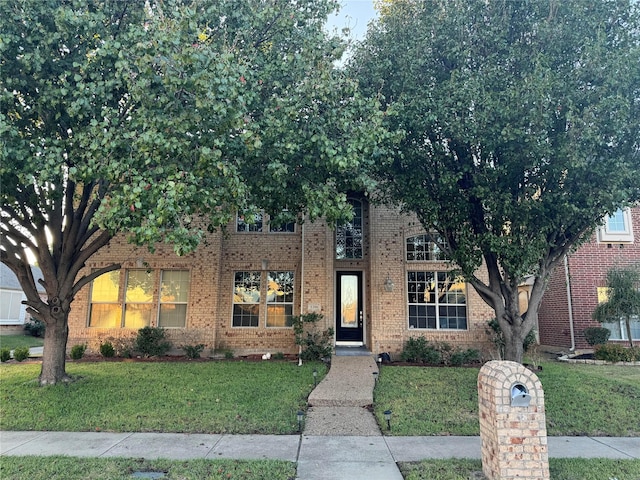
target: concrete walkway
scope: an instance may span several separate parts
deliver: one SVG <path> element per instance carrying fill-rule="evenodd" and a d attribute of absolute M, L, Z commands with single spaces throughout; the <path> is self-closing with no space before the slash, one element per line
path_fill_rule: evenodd
<path fill-rule="evenodd" d="M 0 432 L 0 455 L 65 455 L 83 457 L 128 457 L 153 459 L 162 458 L 180 460 L 199 458 L 214 459 L 222 458 L 239 459 L 280 459 L 297 463 L 298 480 L 317 480 L 330 478 L 336 480 L 403 480 L 396 463 L 435 458 L 481 458 L 480 438 L 455 436 L 439 437 L 403 437 L 383 436 L 369 408 L 373 402 L 374 374 L 378 369 L 374 356 L 343 356 L 339 354 L 333 357 L 330 371 L 309 397 L 309 408 L 302 435 L 242 435 L 143 433 L 77 432 Z M 548 437 L 549 457 L 554 458 L 589 458 L 640 459 L 640 438 L 590 437 Z"/>

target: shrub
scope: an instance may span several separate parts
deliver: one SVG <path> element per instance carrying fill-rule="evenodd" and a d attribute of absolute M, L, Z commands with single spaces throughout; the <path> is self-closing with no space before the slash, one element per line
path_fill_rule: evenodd
<path fill-rule="evenodd" d="M 473 349 L 468 349 L 463 351 L 459 350 L 454 351 L 451 355 L 449 361 L 450 365 L 454 366 L 458 366 L 472 364 L 480 362 L 481 356 L 479 350 Z"/>
<path fill-rule="evenodd" d="M 273 354 L 272 359 L 277 360 L 283 360 L 286 358 L 284 353 L 282 352 L 277 352 Z"/>
<path fill-rule="evenodd" d="M 292 317 L 292 324 L 294 331 L 296 345 L 302 346 L 302 350 L 300 356 L 301 359 L 307 361 L 319 360 L 323 358 L 330 357 L 332 352 L 332 341 L 334 332 L 332 327 L 320 332 L 317 325 L 324 315 L 317 313 L 309 313 L 298 316 Z"/>
<path fill-rule="evenodd" d="M 609 329 L 602 327 L 589 327 L 584 330 L 583 334 L 588 344 L 592 346 L 605 344 L 608 340 L 611 333 Z"/>
<path fill-rule="evenodd" d="M 224 358 L 228 360 L 232 359 L 234 358 L 234 354 L 232 350 L 228 349 L 225 349 L 227 350 L 224 350 Z"/>
<path fill-rule="evenodd" d="M 29 347 L 18 347 L 14 349 L 14 358 L 16 361 L 21 362 L 25 360 L 29 357 Z"/>
<path fill-rule="evenodd" d="M 595 349 L 595 359 L 613 362 L 623 362 L 640 361 L 640 347 L 633 347 L 629 348 L 617 343 L 606 343 L 608 344 L 597 345 Z"/>
<path fill-rule="evenodd" d="M 135 349 L 143 355 L 146 356 L 161 356 L 166 354 L 171 348 L 171 342 L 166 339 L 166 332 L 163 328 L 157 327 L 148 327 L 148 326 L 138 330 L 137 336 L 135 344 Z"/>
<path fill-rule="evenodd" d="M 77 344 L 72 347 L 70 353 L 70 357 L 74 360 L 78 360 L 82 358 L 84 356 L 87 346 L 86 344 Z"/>
<path fill-rule="evenodd" d="M 431 364 L 438 364 L 442 362 L 442 354 L 439 349 L 432 345 L 423 337 L 410 337 L 405 344 L 401 353 L 400 358 L 404 361 Z"/>
<path fill-rule="evenodd" d="M 37 337 L 41 337 L 44 335 L 46 326 L 44 322 L 38 319 L 32 318 L 24 324 L 24 330 L 28 332 L 32 336 Z"/>
<path fill-rule="evenodd" d="M 3 363 L 8 361 L 11 357 L 10 349 L 6 348 L 2 348 L 0 351 L 0 361 L 3 362 Z"/>
<path fill-rule="evenodd" d="M 185 345 L 181 348 L 184 350 L 187 357 L 193 359 L 200 358 L 201 354 L 204 349 L 205 345 L 203 344 L 198 344 L 196 345 Z"/>
<path fill-rule="evenodd" d="M 100 350 L 101 355 L 106 358 L 110 358 L 115 356 L 115 349 L 113 345 L 110 341 L 106 341 L 102 343 L 101 343 L 99 348 Z"/>
<path fill-rule="evenodd" d="M 497 347 L 500 359 L 504 358 L 505 342 L 503 333 L 497 319 L 493 318 L 488 323 L 486 331 L 494 344 Z M 523 342 L 523 346 L 524 352 L 527 352 L 532 345 L 536 342 L 535 330 L 532 329 L 525 338 Z"/>

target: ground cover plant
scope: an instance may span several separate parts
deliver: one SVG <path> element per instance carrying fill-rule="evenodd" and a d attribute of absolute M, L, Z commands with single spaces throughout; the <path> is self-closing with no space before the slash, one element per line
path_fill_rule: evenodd
<path fill-rule="evenodd" d="M 326 372 L 325 364 L 309 362 L 300 367 L 291 362 L 125 362 L 92 362 L 70 363 L 67 371 L 78 380 L 66 385 L 56 385 L 42 390 L 36 380 L 39 364 L 2 364 L 2 374 L 0 380 L 0 430 L 114 431 L 258 434 L 289 434 L 297 432 L 296 411 L 306 408 L 306 400 L 313 387 L 313 370 L 317 369 L 320 380 Z"/>
<path fill-rule="evenodd" d="M 634 366 L 576 365 L 557 362 L 542 362 L 543 370 L 537 373 L 545 393 L 545 405 L 548 434 L 553 436 L 568 435 L 588 435 L 635 436 L 640 435 L 640 418 L 637 413 L 640 400 L 640 369 Z M 383 365 L 374 394 L 375 414 L 383 430 L 387 431 L 383 413 L 386 409 L 393 411 L 390 435 L 479 435 L 477 387 L 478 368 L 399 367 Z"/>
<path fill-rule="evenodd" d="M 43 345 L 44 341 L 43 339 L 27 335 L 17 334 L 19 335 L 0 335 L 0 348 L 8 348 L 9 350 L 13 350 L 19 347 L 39 347 Z"/>
<path fill-rule="evenodd" d="M 290 462 L 271 460 L 250 461 L 226 460 L 205 460 L 201 459 L 184 461 L 155 460 L 114 458 L 110 459 L 58 457 L 3 457 L 1 461 L 3 480 L 15 480 L 28 478 L 32 480 L 130 480 L 134 472 L 162 472 L 164 479 L 197 480 L 260 480 L 264 479 L 279 480 L 289 480 L 295 477 L 295 464 Z"/>
<path fill-rule="evenodd" d="M 637 480 L 640 476 L 640 460 L 586 459 L 581 458 L 571 459 L 556 459 L 552 458 L 549 462 L 551 480 Z M 405 480 L 456 480 L 483 479 L 481 460 L 457 459 L 448 460 L 433 460 L 399 464 Z"/>

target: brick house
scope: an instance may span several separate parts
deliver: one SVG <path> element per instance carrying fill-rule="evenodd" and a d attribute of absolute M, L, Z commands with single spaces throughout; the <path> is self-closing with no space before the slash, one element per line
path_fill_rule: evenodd
<path fill-rule="evenodd" d="M 539 311 L 539 335 L 541 344 L 572 349 L 590 348 L 583 335 L 584 328 L 602 325 L 591 318 L 597 304 L 605 298 L 606 292 L 605 284 L 607 271 L 614 266 L 626 266 L 640 263 L 640 205 L 630 209 L 620 210 L 610 217 L 606 218 L 603 226 L 598 229 L 591 239 L 566 258 L 566 263 L 556 268 L 551 277 Z M 627 341 L 625 330 L 621 323 L 603 325 L 611 330 L 610 341 L 617 340 Z M 634 321 L 632 325 L 632 334 L 635 340 L 640 340 L 640 321 Z"/>
<path fill-rule="evenodd" d="M 323 316 L 321 328 L 335 328 L 334 344 L 363 345 L 374 353 L 385 352 L 398 353 L 409 336 L 424 335 L 429 341 L 439 341 L 463 348 L 476 347 L 488 356 L 490 347 L 486 332 L 486 323 L 494 314 L 470 286 L 448 274 L 450 264 L 435 245 L 427 240 L 420 223 L 392 208 L 370 204 L 365 196 L 350 198 L 356 215 L 351 223 L 333 229 L 321 221 L 272 227 L 267 216 L 259 216 L 250 223 L 240 217 L 223 232 L 211 233 L 195 252 L 178 258 L 167 245 L 159 245 L 155 253 L 128 244 L 124 237 L 117 237 L 88 261 L 87 271 L 108 265 L 114 261 L 121 262 L 122 270 L 103 275 L 81 290 L 74 301 L 69 321 L 69 344 L 86 343 L 94 351 L 105 338 L 132 337 L 145 325 L 166 327 L 175 346 L 203 343 L 209 349 L 230 350 L 237 355 L 272 352 L 296 353 L 290 316 L 319 311 Z"/>

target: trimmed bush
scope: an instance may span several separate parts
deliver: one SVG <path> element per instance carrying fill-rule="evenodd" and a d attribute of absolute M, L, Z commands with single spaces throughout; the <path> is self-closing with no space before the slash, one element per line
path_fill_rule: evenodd
<path fill-rule="evenodd" d="M 138 332 L 135 344 L 135 350 L 146 356 L 163 356 L 170 350 L 172 345 L 171 342 L 166 339 L 166 332 L 163 328 L 157 327 L 145 327 L 137 331 Z"/>
<path fill-rule="evenodd" d="M 592 346 L 605 344 L 608 340 L 611 333 L 609 329 L 602 327 L 589 327 L 584 330 L 583 334 L 588 344 Z"/>
<path fill-rule="evenodd" d="M 45 332 L 46 327 L 44 322 L 38 319 L 32 318 L 24 324 L 24 330 L 28 332 L 31 336 L 38 337 L 43 337 Z"/>
<path fill-rule="evenodd" d="M 430 364 L 440 364 L 442 361 L 442 355 L 438 348 L 432 345 L 423 337 L 411 337 L 406 341 L 400 356 L 403 361 Z"/>
<path fill-rule="evenodd" d="M 84 356 L 87 346 L 86 344 L 76 344 L 78 345 L 74 345 L 71 349 L 70 354 L 71 359 L 75 360 L 79 360 L 80 359 Z"/>
<path fill-rule="evenodd" d="M 596 346 L 594 355 L 596 359 L 614 362 L 625 362 L 640 361 L 640 347 L 634 347 L 628 348 L 623 345 L 616 343 L 609 343 Z"/>
<path fill-rule="evenodd" d="M 6 348 L 2 348 L 0 351 L 0 361 L 3 363 L 8 361 L 11 357 L 10 349 Z"/>
<path fill-rule="evenodd" d="M 14 349 L 14 359 L 19 362 L 21 362 L 29 358 L 29 347 L 18 347 Z"/>
<path fill-rule="evenodd" d="M 100 344 L 100 352 L 102 356 L 106 358 L 110 358 L 115 356 L 115 349 L 113 345 L 110 341 L 106 341 Z"/>
<path fill-rule="evenodd" d="M 181 348 L 184 350 L 187 357 L 193 359 L 200 358 L 201 354 L 204 349 L 204 344 L 199 344 L 195 345 L 185 345 Z"/>

